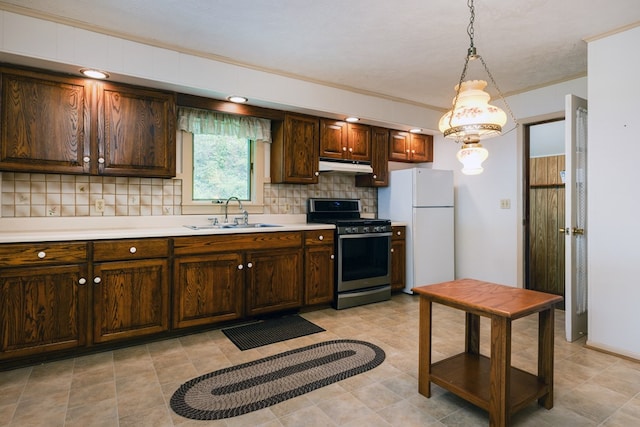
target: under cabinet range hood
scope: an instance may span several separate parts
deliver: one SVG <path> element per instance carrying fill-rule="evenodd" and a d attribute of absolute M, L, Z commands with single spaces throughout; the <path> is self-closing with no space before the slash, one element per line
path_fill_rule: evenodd
<path fill-rule="evenodd" d="M 321 159 L 319 163 L 319 171 L 322 173 L 330 173 L 353 174 L 368 174 L 373 173 L 372 167 L 367 163 L 354 163 L 350 161 L 343 161 L 329 160 Z"/>

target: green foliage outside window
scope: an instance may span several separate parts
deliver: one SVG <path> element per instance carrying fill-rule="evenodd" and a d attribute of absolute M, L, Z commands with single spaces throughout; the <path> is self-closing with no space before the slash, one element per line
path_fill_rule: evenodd
<path fill-rule="evenodd" d="M 225 200 L 230 197 L 235 196 L 242 200 L 250 200 L 251 194 L 251 142 L 246 139 L 237 138 L 226 136 L 194 134 L 193 143 L 193 200 Z"/>

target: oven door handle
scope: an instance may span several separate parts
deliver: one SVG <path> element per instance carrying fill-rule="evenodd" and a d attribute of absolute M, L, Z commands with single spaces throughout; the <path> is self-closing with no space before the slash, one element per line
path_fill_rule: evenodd
<path fill-rule="evenodd" d="M 374 233 L 352 234 L 348 234 L 338 235 L 339 240 L 340 239 L 347 239 L 358 238 L 373 237 L 371 238 L 378 237 L 390 237 L 392 236 L 392 232 L 385 232 L 383 233 Z"/>

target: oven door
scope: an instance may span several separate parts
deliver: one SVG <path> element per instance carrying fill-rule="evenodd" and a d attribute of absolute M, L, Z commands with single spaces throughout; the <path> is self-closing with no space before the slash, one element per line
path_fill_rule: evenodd
<path fill-rule="evenodd" d="M 350 291 L 390 284 L 390 255 L 391 233 L 387 233 L 342 235 L 338 235 L 337 246 L 338 263 L 336 284 L 338 292 Z"/>

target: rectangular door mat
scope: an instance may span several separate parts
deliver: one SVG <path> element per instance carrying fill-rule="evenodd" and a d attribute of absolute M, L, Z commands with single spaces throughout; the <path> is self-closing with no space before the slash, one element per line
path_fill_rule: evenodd
<path fill-rule="evenodd" d="M 263 320 L 255 323 L 222 329 L 222 332 L 241 350 L 246 350 L 291 339 L 324 331 L 324 329 L 305 319 L 297 315 L 291 315 L 287 316 Z"/>

